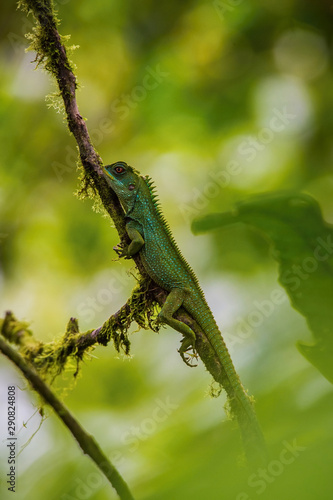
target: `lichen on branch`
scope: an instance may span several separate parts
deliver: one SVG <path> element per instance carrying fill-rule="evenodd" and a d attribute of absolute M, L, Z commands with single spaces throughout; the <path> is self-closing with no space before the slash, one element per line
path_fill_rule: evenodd
<path fill-rule="evenodd" d="M 52 2 L 41 0 L 37 1 L 25 0 L 18 1 L 18 7 L 25 11 L 27 15 L 31 14 L 35 15 L 38 13 L 39 23 L 34 26 L 32 32 L 25 36 L 31 41 L 28 50 L 33 50 L 36 54 L 35 62 L 39 65 L 43 65 L 43 67 L 57 78 L 59 74 L 59 68 L 63 62 L 69 71 L 73 73 L 74 68 L 72 64 L 66 56 L 66 42 L 70 39 L 70 35 L 64 36 L 56 35 L 57 28 L 59 21 L 57 17 Z M 59 41 L 62 49 L 58 45 L 57 41 Z M 75 78 L 74 83 L 76 87 Z"/>
<path fill-rule="evenodd" d="M 77 83 L 73 65 L 69 60 L 66 48 L 68 37 L 61 37 L 57 29 L 58 21 L 55 15 L 53 4 L 50 0 L 20 0 L 19 7 L 28 13 L 33 15 L 36 21 L 36 25 L 28 36 L 30 40 L 30 48 L 36 51 L 36 62 L 44 67 L 56 80 L 64 105 L 68 127 L 77 142 L 80 160 L 84 171 L 82 192 L 90 191 L 98 194 L 105 209 L 113 220 L 121 239 L 126 239 L 124 219 L 124 213 L 117 197 L 109 188 L 102 174 L 102 160 L 94 148 L 85 122 L 78 109 L 76 98 Z"/>
<path fill-rule="evenodd" d="M 127 302 L 99 328 L 80 333 L 77 319 L 70 317 L 64 335 L 59 339 L 46 343 L 35 339 L 29 327 L 28 323 L 17 320 L 12 312 L 7 312 L 4 319 L 0 319 L 0 333 L 8 342 L 15 344 L 24 360 L 34 366 L 42 378 L 51 381 L 63 372 L 66 366 L 71 362 L 76 364 L 75 377 L 78 373 L 81 361 L 87 358 L 97 344 L 107 346 L 111 340 L 117 352 L 122 352 L 126 355 L 130 355 L 130 343 L 128 332 L 133 322 L 137 323 L 140 328 L 152 330 L 156 332 L 159 330 L 158 315 L 159 308 L 145 281 L 138 283 Z"/>

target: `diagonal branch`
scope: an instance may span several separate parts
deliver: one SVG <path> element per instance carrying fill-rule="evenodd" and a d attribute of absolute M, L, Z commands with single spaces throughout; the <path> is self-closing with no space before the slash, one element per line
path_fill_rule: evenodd
<path fill-rule="evenodd" d="M 93 147 L 85 121 L 79 111 L 76 98 L 77 82 L 62 39 L 57 29 L 57 21 L 51 0 L 21 0 L 18 6 L 26 11 L 33 14 L 38 23 L 33 33 L 28 36 L 32 40 L 31 49 L 36 51 L 36 64 L 41 64 L 55 77 L 64 103 L 68 126 L 78 145 L 80 158 L 85 172 L 86 182 L 92 184 L 99 195 L 104 207 L 111 217 L 122 239 L 125 237 L 124 213 L 117 197 L 110 189 L 102 175 L 102 160 Z"/>

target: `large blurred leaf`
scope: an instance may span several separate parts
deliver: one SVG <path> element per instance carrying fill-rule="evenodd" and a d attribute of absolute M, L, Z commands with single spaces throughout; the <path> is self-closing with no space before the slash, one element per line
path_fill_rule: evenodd
<path fill-rule="evenodd" d="M 270 239 L 274 246 L 273 256 L 279 262 L 279 281 L 286 290 L 293 306 L 305 317 L 315 339 L 314 344 L 310 345 L 298 341 L 298 349 L 329 381 L 333 383 L 333 274 L 333 227 L 323 220 L 321 210 L 317 201 L 309 195 L 285 192 L 276 192 L 253 197 L 244 202 L 238 203 L 234 211 L 222 213 L 214 213 L 195 219 L 192 225 L 192 230 L 196 234 L 222 227 L 234 223 L 242 222 L 255 228 Z"/>

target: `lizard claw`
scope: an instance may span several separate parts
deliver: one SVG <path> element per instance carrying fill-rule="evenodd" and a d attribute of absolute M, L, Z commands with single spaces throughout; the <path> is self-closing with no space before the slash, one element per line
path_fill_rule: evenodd
<path fill-rule="evenodd" d="M 127 249 L 121 246 L 123 245 L 119 244 L 115 246 L 114 245 L 113 249 L 117 254 L 119 258 L 123 258 L 127 259 L 131 258 L 127 255 Z"/>
<path fill-rule="evenodd" d="M 117 244 L 117 245 L 113 247 L 113 249 L 118 255 L 122 255 L 121 254 L 123 251 L 123 249 L 120 244 Z"/>

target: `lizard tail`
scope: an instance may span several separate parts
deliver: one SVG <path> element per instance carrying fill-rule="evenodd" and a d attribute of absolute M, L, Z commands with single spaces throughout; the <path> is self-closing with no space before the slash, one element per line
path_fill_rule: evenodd
<path fill-rule="evenodd" d="M 207 366 L 209 370 L 213 375 L 216 381 L 222 385 L 226 391 L 233 411 L 238 417 L 241 413 L 243 420 L 247 420 L 257 427 L 258 434 L 262 435 L 257 419 L 252 400 L 245 390 L 235 369 L 230 355 L 214 317 L 207 304 L 204 302 L 202 307 L 198 307 L 195 311 L 189 311 L 200 326 L 208 339 L 219 361 L 220 369 L 220 373 L 216 374 L 216 370 L 212 370 Z"/>

